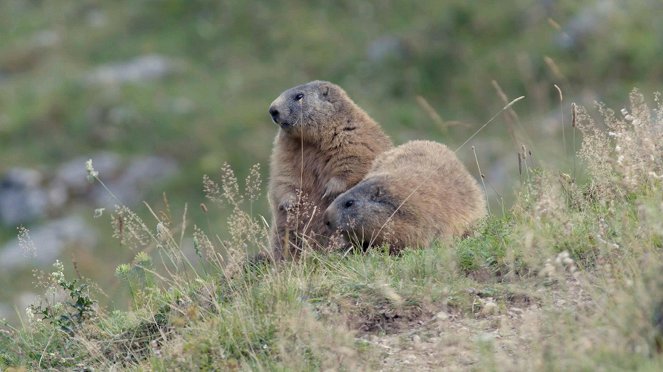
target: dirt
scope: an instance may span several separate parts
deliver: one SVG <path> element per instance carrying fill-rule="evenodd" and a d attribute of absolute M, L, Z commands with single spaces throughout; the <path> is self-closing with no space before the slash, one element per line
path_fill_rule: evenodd
<path fill-rule="evenodd" d="M 378 369 L 383 371 L 472 370 L 477 369 L 482 370 L 497 366 L 499 370 L 527 370 L 537 367 L 525 364 L 532 358 L 521 358 L 529 352 L 533 343 L 540 334 L 538 329 L 543 313 L 540 302 L 537 298 L 524 293 L 512 293 L 504 295 L 499 302 L 481 293 L 476 293 L 471 313 L 463 313 L 447 307 L 432 308 L 403 314 L 387 312 L 366 320 L 358 329 L 360 339 L 370 344 L 379 353 Z"/>

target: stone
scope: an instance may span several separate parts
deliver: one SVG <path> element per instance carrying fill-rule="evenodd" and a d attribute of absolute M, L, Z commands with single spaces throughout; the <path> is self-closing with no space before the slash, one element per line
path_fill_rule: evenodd
<path fill-rule="evenodd" d="M 382 36 L 376 39 L 369 44 L 366 51 L 368 60 L 374 63 L 380 63 L 387 60 L 394 59 L 403 59 L 407 54 L 407 49 L 403 41 L 397 37 L 388 35 L 386 36 Z"/>
<path fill-rule="evenodd" d="M 481 310 L 481 314 L 485 316 L 497 314 L 498 310 L 498 306 L 495 302 L 489 301 L 484 304 L 482 309 Z"/>
<path fill-rule="evenodd" d="M 98 206 L 110 208 L 117 204 L 123 204 L 130 205 L 139 202 L 148 188 L 171 177 L 178 171 L 178 167 L 175 161 L 169 158 L 154 156 L 147 156 L 137 158 L 131 161 L 127 168 L 114 179 L 105 181 L 105 183 L 113 195 L 101 187 L 97 187 L 93 190 L 92 199 Z"/>
<path fill-rule="evenodd" d="M 175 63 L 166 57 L 154 54 L 150 54 L 137 57 L 128 61 L 103 65 L 90 72 L 86 77 L 87 82 L 92 84 L 111 85 L 119 85 L 127 83 L 134 83 L 154 80 L 162 78 L 172 73 L 175 68 Z"/>
<path fill-rule="evenodd" d="M 24 168 L 12 168 L 0 179 L 0 223 L 9 227 L 14 227 L 20 224 L 26 223 L 45 216 L 48 203 L 48 196 L 46 191 L 40 187 L 43 179 L 41 173 L 35 170 Z"/>
<path fill-rule="evenodd" d="M 435 316 L 436 319 L 439 320 L 443 321 L 448 319 L 449 317 L 449 315 L 444 311 L 439 311 Z"/>
<path fill-rule="evenodd" d="M 45 224 L 35 228 L 30 231 L 29 235 L 35 250 L 34 252 L 27 252 L 23 244 L 16 238 L 7 243 L 0 248 L 0 269 L 6 270 L 31 265 L 47 265 L 52 264 L 61 254 L 67 247 L 78 246 L 86 248 L 90 248 L 97 244 L 97 235 L 85 222 L 81 217 L 65 217 Z"/>
<path fill-rule="evenodd" d="M 66 162 L 57 168 L 54 177 L 53 183 L 62 183 L 69 191 L 72 195 L 82 195 L 88 192 L 93 186 L 87 179 L 87 172 L 85 166 L 87 160 L 92 159 L 94 168 L 99 174 L 102 179 L 111 179 L 117 176 L 122 167 L 122 162 L 120 156 L 114 153 L 108 152 L 102 152 L 87 156 L 77 157 Z"/>

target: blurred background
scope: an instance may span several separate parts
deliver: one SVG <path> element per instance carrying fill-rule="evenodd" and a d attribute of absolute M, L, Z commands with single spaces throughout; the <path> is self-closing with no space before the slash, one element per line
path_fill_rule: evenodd
<path fill-rule="evenodd" d="M 187 219 L 214 233 L 224 234 L 226 211 L 215 206 L 205 213 L 198 207 L 204 200 L 201 180 L 205 173 L 218 180 L 221 165 L 228 161 L 242 181 L 253 164 L 260 163 L 264 180 L 268 173 L 268 159 L 276 130 L 267 113 L 268 104 L 284 89 L 318 78 L 337 83 L 399 143 L 418 138 L 438 139 L 455 149 L 513 98 L 525 96 L 459 151 L 459 156 L 478 178 L 472 145 L 485 175 L 493 214 L 507 208 L 520 182 L 517 155 L 524 145 L 533 153 L 527 162 L 572 173 L 574 145 L 570 103 L 592 106 L 597 100 L 617 109 L 627 106 L 627 95 L 635 86 L 653 100 L 663 77 L 663 3 L 659 0 L 624 1 L 516 0 L 473 2 L 462 0 L 300 1 L 78 0 L 2 0 L 0 6 L 0 316 L 14 320 L 36 296 L 33 269 L 47 270 L 59 258 L 71 273 L 90 278 L 102 289 L 100 301 L 114 308 L 126 307 L 126 291 L 114 276 L 116 265 L 130 261 L 136 254 L 112 236 L 111 213 L 118 202 L 129 205 L 151 226 L 153 220 L 142 201 L 169 211 L 179 220 L 188 204 Z M 98 184 L 86 181 L 85 163 L 89 158 L 119 202 Z M 29 228 L 31 241 L 17 238 L 17 226 Z M 268 215 L 264 196 L 253 211 Z"/>

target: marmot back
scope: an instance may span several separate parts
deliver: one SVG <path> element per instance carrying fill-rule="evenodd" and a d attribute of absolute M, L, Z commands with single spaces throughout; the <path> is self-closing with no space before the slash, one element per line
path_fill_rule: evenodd
<path fill-rule="evenodd" d="M 285 91 L 270 105 L 269 112 L 274 122 L 280 127 L 274 143 L 270 168 L 269 196 L 273 217 L 273 229 L 271 243 L 276 260 L 287 254 L 295 254 L 306 245 L 318 248 L 326 246 L 328 234 L 322 220 L 322 213 L 336 196 L 358 183 L 368 171 L 374 159 L 381 153 L 393 147 L 391 141 L 376 122 L 350 99 L 343 89 L 336 85 L 325 81 L 314 81 Z"/>
<path fill-rule="evenodd" d="M 355 240 L 365 247 L 388 243 L 395 252 L 405 247 L 417 247 L 428 246 L 436 239 L 465 235 L 474 223 L 486 214 L 485 198 L 476 181 L 469 173 L 453 152 L 444 145 L 430 141 L 412 141 L 384 153 L 377 158 L 368 174 L 361 182 L 341 195 L 330 205 L 325 214 L 325 222 L 331 230 L 340 230 L 349 240 Z"/>

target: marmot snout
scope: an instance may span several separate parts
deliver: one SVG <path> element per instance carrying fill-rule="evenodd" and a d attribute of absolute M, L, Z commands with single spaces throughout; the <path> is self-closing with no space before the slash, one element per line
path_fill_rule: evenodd
<path fill-rule="evenodd" d="M 291 88 L 283 92 L 270 104 L 269 113 L 274 123 L 291 136 L 296 137 L 302 137 L 313 141 L 321 139 L 317 132 L 332 129 L 328 127 L 335 115 L 344 114 L 345 108 L 351 101 L 343 102 L 347 95 L 340 88 L 326 81 L 313 81 L 308 83 Z"/>

